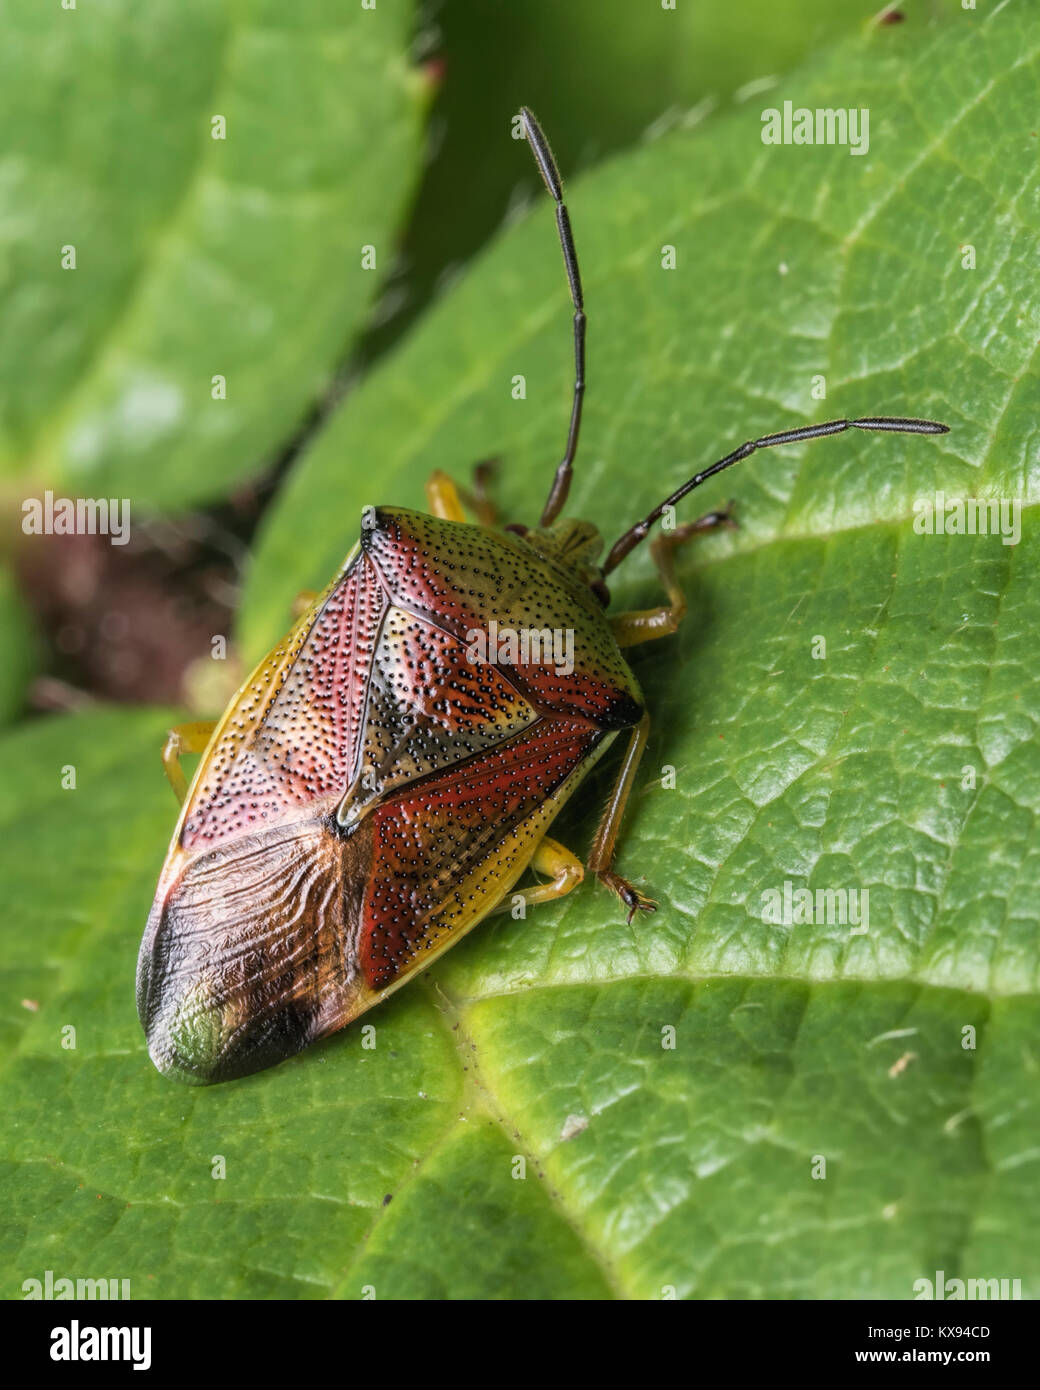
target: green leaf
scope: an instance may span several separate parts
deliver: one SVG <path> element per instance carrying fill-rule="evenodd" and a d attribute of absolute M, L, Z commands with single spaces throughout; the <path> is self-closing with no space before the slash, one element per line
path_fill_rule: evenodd
<path fill-rule="evenodd" d="M 559 163 L 572 175 L 651 132 L 704 120 L 744 98 L 761 104 L 764 89 L 827 42 L 864 29 L 878 10 L 869 6 L 837 6 L 830 0 L 745 0 L 730 6 L 681 3 L 669 11 L 659 3 L 633 4 L 632 0 L 524 1 L 522 6 L 490 4 L 485 0 L 455 0 L 435 13 L 447 75 L 431 110 L 431 151 L 405 234 L 402 259 L 404 312 L 411 316 L 441 286 L 446 270 L 464 264 L 523 197 L 542 187 L 533 166 L 502 144 L 505 125 L 522 104 L 533 108 L 549 133 Z M 961 12 L 960 0 L 929 0 L 928 15 L 940 10 Z M 927 23 L 921 7 L 907 8 L 908 27 Z M 379 336 L 396 331 L 400 323 L 394 318 Z"/>
<path fill-rule="evenodd" d="M 375 1049 L 357 1026 L 274 1070 L 221 1088 L 181 1089 L 150 1069 L 131 998 L 136 951 L 175 808 L 159 772 L 160 715 L 101 713 L 39 723 L 4 738 L 0 807 L 8 929 L 1 1099 L 6 1116 L 4 1294 L 43 1274 L 129 1277 L 134 1296 L 547 1297 L 913 1297 L 920 1278 L 1011 1278 L 1040 1295 L 1037 1178 L 1040 862 L 1038 430 L 1034 419 L 1040 315 L 1030 283 L 1040 212 L 1034 119 L 1040 45 L 1024 7 L 1008 7 L 925 42 L 886 32 L 786 81 L 771 100 L 872 109 L 869 157 L 834 148 L 763 147 L 757 110 L 620 158 L 570 190 L 590 309 L 590 405 L 572 506 L 613 536 L 640 510 L 743 437 L 829 415 L 920 412 L 950 421 L 942 440 L 852 435 L 750 459 L 681 510 L 737 496 L 742 530 L 698 541 L 679 562 L 691 614 L 679 635 L 632 654 L 655 724 L 620 848 L 619 867 L 660 899 L 657 915 L 627 926 L 614 901 L 589 882 L 558 904 L 481 925 L 440 964 L 374 1012 Z M 534 518 L 562 443 L 569 364 L 568 316 L 547 207 L 504 238 L 347 407 L 298 469 L 258 557 L 243 632 L 255 652 L 283 629 L 294 589 L 323 580 L 350 545 L 363 502 L 421 505 L 424 475 L 502 449 L 498 490 L 511 516 Z M 1022 538 L 918 534 L 913 503 L 935 492 L 1022 500 Z M 782 927 L 765 919 L 763 894 L 790 888 L 869 890 L 869 930 L 827 920 Z M 603 762 L 556 823 L 553 834 L 580 849 L 592 831 L 614 767 Z M 655 601 L 645 554 L 615 576 L 618 607 Z M 828 380 L 825 408 L 809 396 L 815 374 Z M 661 245 L 677 246 L 678 269 L 660 269 Z M 513 374 L 527 376 L 527 400 L 510 399 Z"/>
<path fill-rule="evenodd" d="M 21 712 L 27 688 L 36 668 L 38 648 L 31 621 L 22 601 L 12 572 L 7 566 L 0 564 L 0 652 L 4 653 L 0 667 L 0 725 L 12 722 Z"/>
<path fill-rule="evenodd" d="M 413 13 L 409 0 L 383 0 L 375 11 L 324 0 L 286 6 L 263 0 L 215 5 L 208 0 L 158 0 L 144 8 L 129 0 L 71 10 L 23 1 L 11 7 L 0 62 L 4 141 L 0 187 L 0 298 L 6 332 L 0 355 L 0 467 L 26 484 L 132 496 L 135 505 L 179 506 L 223 493 L 259 468 L 294 429 L 331 377 L 376 290 L 381 275 L 361 268 L 362 245 L 373 244 L 382 270 L 394 256 L 391 236 L 416 168 L 419 91 L 403 55 Z M 226 399 L 212 399 L 214 376 L 226 379 Z M 64 247 L 75 248 L 75 269 L 62 269 Z M 213 138 L 217 117 L 226 121 L 226 138 Z"/>

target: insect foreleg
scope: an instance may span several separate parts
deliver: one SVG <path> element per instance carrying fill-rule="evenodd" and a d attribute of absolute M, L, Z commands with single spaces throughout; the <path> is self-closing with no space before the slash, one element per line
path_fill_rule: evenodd
<path fill-rule="evenodd" d="M 465 522 L 466 516 L 457 486 L 452 478 L 441 470 L 435 470 L 426 482 L 425 489 L 428 508 L 433 516 L 443 520 Z"/>
<path fill-rule="evenodd" d="M 491 476 L 498 462 L 498 458 L 487 458 L 474 465 L 472 494 L 459 490 L 464 503 L 476 517 L 480 524 L 494 528 L 497 523 L 497 510 L 489 492 L 489 484 Z"/>
<path fill-rule="evenodd" d="M 621 613 L 609 618 L 612 633 L 619 647 L 628 647 L 674 633 L 685 615 L 687 606 L 686 596 L 676 577 L 674 567 L 674 552 L 677 547 L 697 535 L 708 533 L 722 526 L 736 528 L 731 511 L 732 503 L 725 510 L 711 512 L 696 520 L 682 525 L 671 531 L 660 533 L 652 542 L 651 551 L 658 575 L 669 600 L 668 604 L 649 609 Z"/>
<path fill-rule="evenodd" d="M 488 479 L 495 460 L 488 458 L 475 465 L 473 471 L 474 478 L 472 491 L 463 490 L 448 474 L 436 469 L 427 481 L 425 489 L 428 504 L 431 514 L 441 519 L 453 521 L 467 521 L 466 510 L 474 516 L 479 524 L 492 528 L 496 525 L 496 511 L 488 492 Z"/>

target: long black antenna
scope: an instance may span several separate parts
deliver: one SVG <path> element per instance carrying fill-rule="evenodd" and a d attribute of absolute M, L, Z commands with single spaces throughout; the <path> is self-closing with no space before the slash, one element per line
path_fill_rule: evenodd
<path fill-rule="evenodd" d="M 540 520 L 541 527 L 548 526 L 558 516 L 566 501 L 570 486 L 579 435 L 585 386 L 585 354 L 586 324 L 580 275 L 568 211 L 563 201 L 561 177 L 547 140 L 536 119 L 528 108 L 522 107 L 520 113 L 527 139 L 547 190 L 555 202 L 557 227 L 574 310 L 574 342 L 575 374 L 571 414 L 564 456 L 557 468 L 551 489 Z"/>
<path fill-rule="evenodd" d="M 666 508 L 675 505 L 689 493 L 716 474 L 749 456 L 757 450 L 834 435 L 853 427 L 865 430 L 929 435 L 946 434 L 950 428 L 944 424 L 923 419 L 891 417 L 866 417 L 853 420 L 837 420 L 775 433 L 745 443 L 734 451 L 694 476 L 620 537 L 613 545 L 602 567 L 604 576 L 613 570 L 647 535 L 651 526 L 660 518 Z"/>

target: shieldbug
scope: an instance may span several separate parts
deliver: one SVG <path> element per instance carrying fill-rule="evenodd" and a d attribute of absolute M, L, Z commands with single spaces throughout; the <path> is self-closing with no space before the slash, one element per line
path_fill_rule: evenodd
<path fill-rule="evenodd" d="M 650 727 L 646 705 L 622 649 L 675 632 L 686 606 L 672 563 L 677 545 L 732 520 L 723 510 L 659 533 L 651 548 L 668 602 L 650 610 L 608 615 L 607 576 L 691 490 L 757 450 L 857 430 L 944 434 L 947 426 L 920 419 L 867 417 L 785 430 L 747 442 L 693 477 L 619 537 L 602 562 L 599 532 L 587 521 L 563 518 L 578 441 L 585 384 L 585 316 L 577 257 L 556 163 L 535 118 L 524 108 L 522 126 L 554 208 L 573 309 L 575 375 L 566 444 L 538 525 L 496 529 L 486 496 L 468 499 L 478 521 L 466 522 L 465 497 L 446 475 L 436 472 L 426 488 L 430 515 L 389 507 L 374 509 L 340 572 L 242 686 L 218 724 L 188 724 L 172 731 L 162 757 L 182 806 L 142 943 L 137 974 L 138 1011 L 158 1070 L 194 1082 L 226 1081 L 267 1067 L 343 1027 L 398 988 L 491 913 L 509 905 L 526 869 L 547 879 L 519 891 L 525 905 L 547 901 L 571 891 L 584 877 L 582 862 L 547 835 L 555 815 L 618 734 L 625 734 L 625 752 L 586 861 L 586 869 L 617 896 L 631 918 L 655 904 L 613 869 L 618 830 Z M 558 661 L 550 639 L 562 632 L 573 638 L 572 660 Z M 204 753 L 189 789 L 179 762 L 184 752 Z"/>

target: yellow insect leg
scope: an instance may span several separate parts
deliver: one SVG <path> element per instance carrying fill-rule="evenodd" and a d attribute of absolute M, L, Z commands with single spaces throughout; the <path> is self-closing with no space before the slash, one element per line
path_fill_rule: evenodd
<path fill-rule="evenodd" d="M 206 721 L 175 726 L 170 730 L 161 755 L 165 772 L 179 803 L 183 804 L 187 794 L 188 784 L 179 759 L 184 754 L 204 753 L 216 726 L 216 721 Z"/>
<path fill-rule="evenodd" d="M 531 867 L 535 872 L 550 877 L 550 882 L 510 892 L 494 910 L 492 914 L 511 911 L 517 897 L 522 898 L 525 906 L 551 901 L 567 894 L 582 881 L 584 874 L 583 866 L 573 853 L 546 835 L 540 842 L 531 862 Z"/>
<path fill-rule="evenodd" d="M 651 544 L 651 552 L 660 580 L 669 600 L 668 604 L 651 609 L 618 614 L 610 619 L 611 630 L 619 647 L 627 647 L 674 633 L 685 615 L 687 607 L 686 597 L 676 577 L 674 567 L 674 551 L 681 544 L 695 536 L 724 526 L 735 527 L 729 508 L 723 511 L 713 512 L 668 532 L 659 533 Z"/>
<path fill-rule="evenodd" d="M 486 459 L 474 466 L 473 491 L 468 491 L 460 487 L 446 474 L 439 470 L 435 471 L 428 480 L 426 486 L 427 503 L 432 515 L 447 520 L 466 521 L 466 509 L 473 514 L 479 524 L 489 527 L 496 526 L 496 511 L 488 491 L 488 485 L 496 460 Z"/>
<path fill-rule="evenodd" d="M 425 491 L 430 513 L 435 517 L 446 520 L 463 522 L 467 519 L 456 483 L 447 474 L 436 469 L 427 481 Z"/>

